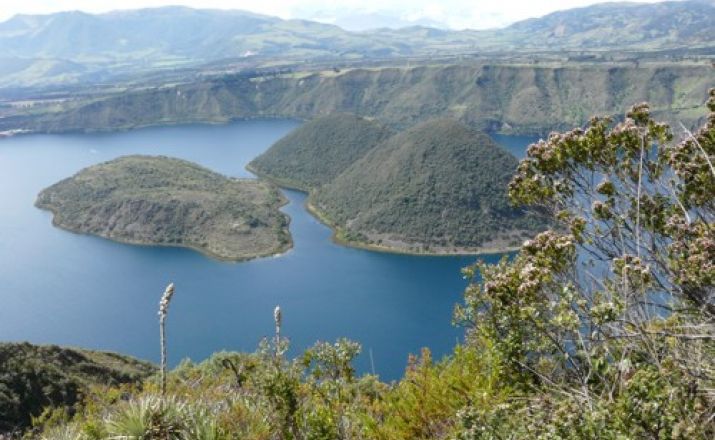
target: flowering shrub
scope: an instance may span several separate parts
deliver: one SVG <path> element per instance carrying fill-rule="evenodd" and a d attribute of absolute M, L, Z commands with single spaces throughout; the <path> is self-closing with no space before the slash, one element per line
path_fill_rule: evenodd
<path fill-rule="evenodd" d="M 466 325 L 473 345 L 489 337 L 507 362 L 511 377 L 520 377 L 527 390 L 511 403 L 509 414 L 525 413 L 524 425 L 504 424 L 504 416 L 468 408 L 459 413 L 464 427 L 460 438 L 486 438 L 508 425 L 512 438 L 653 438 L 709 438 L 715 434 L 715 268 L 715 167 L 715 91 L 711 91 L 707 107 L 712 111 L 704 127 L 693 134 L 684 129 L 683 140 L 674 144 L 671 128 L 652 119 L 647 103 L 634 106 L 618 125 L 605 118 L 593 118 L 586 129 L 554 134 L 530 146 L 509 187 L 510 198 L 517 203 L 539 206 L 551 212 L 561 225 L 524 243 L 518 256 L 495 265 L 479 263 L 465 272 L 474 282 L 467 288 L 464 306 L 457 308 L 456 319 Z"/>

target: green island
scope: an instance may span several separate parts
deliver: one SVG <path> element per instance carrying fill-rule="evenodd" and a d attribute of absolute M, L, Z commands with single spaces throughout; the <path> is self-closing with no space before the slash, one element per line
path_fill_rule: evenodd
<path fill-rule="evenodd" d="M 288 228 L 289 218 L 278 210 L 286 201 L 276 187 L 264 181 L 229 178 L 187 161 L 167 157 L 137 156 L 122 157 L 90 167 L 43 190 L 36 199 L 36 206 L 53 212 L 55 225 L 71 231 L 96 235 L 125 243 L 174 246 L 191 248 L 218 259 L 238 261 L 281 253 L 290 248 L 292 242 Z"/>
<path fill-rule="evenodd" d="M 334 239 L 342 244 L 382 251 L 421 254 L 471 254 L 509 251 L 547 226 L 544 215 L 509 205 L 506 186 L 519 162 L 514 157 L 496 144 L 489 136 L 450 119 L 434 119 L 388 137 L 379 124 L 347 115 L 321 117 L 287 135 L 249 165 L 251 170 L 280 184 L 310 191 L 307 207 L 312 214 L 335 231 Z"/>

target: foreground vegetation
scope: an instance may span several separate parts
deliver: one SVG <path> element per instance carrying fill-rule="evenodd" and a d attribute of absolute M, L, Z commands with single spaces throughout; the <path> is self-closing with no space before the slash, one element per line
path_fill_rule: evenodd
<path fill-rule="evenodd" d="M 286 201 L 275 187 L 265 182 L 252 179 L 234 179 L 226 177 L 187 161 L 165 157 L 127 156 L 84 169 L 75 175 L 43 190 L 36 201 L 38 207 L 54 212 L 53 224 L 72 231 L 93 234 L 119 241 L 132 243 L 190 247 L 219 259 L 242 260 L 284 252 L 291 244 L 287 217 L 278 210 Z"/>
<path fill-rule="evenodd" d="M 25 343 L 0 343 L 0 433 L 17 431 L 29 427 L 32 423 L 41 424 L 51 419 L 53 414 L 68 417 L 73 415 L 92 387 L 96 393 L 101 388 L 113 387 L 122 384 L 139 383 L 154 373 L 156 369 L 148 363 L 135 360 L 127 356 L 111 353 L 51 346 L 36 346 Z M 52 407 L 60 409 L 53 413 Z"/>
<path fill-rule="evenodd" d="M 509 195 L 515 202 L 540 205 L 553 211 L 561 226 L 524 243 L 518 256 L 493 265 L 478 263 L 464 272 L 473 281 L 466 290 L 464 303 L 455 310 L 455 321 L 466 326 L 465 340 L 449 357 L 435 363 L 426 350 L 409 360 L 404 378 L 393 384 L 380 383 L 373 375 L 356 376 L 350 362 L 361 348 L 354 342 L 319 343 L 295 360 L 285 358 L 288 341 L 280 335 L 280 313 L 276 313 L 276 338 L 263 341 L 255 354 L 220 353 L 200 364 L 184 363 L 169 375 L 167 394 L 161 394 L 158 379 L 146 380 L 142 389 L 127 387 L 90 395 L 82 411 L 62 422 L 45 423 L 44 437 L 55 439 L 135 438 L 140 439 L 441 439 L 712 439 L 715 435 L 715 235 L 712 225 L 715 215 L 715 89 L 708 100 L 710 115 L 703 129 L 676 142 L 670 127 L 653 120 L 645 103 L 632 108 L 624 122 L 615 125 L 607 119 L 593 118 L 586 128 L 556 134 L 531 146 L 509 186 Z"/>

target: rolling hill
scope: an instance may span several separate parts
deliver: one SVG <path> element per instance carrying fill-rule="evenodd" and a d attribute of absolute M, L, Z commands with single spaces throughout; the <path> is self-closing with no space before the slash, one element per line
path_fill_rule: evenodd
<path fill-rule="evenodd" d="M 335 26 L 303 20 L 288 20 L 237 10 L 228 11 L 199 9 L 172 6 L 157 8 L 119 11 L 96 15 L 77 11 L 43 15 L 18 15 L 0 25 L 0 47 L 6 55 L 30 57 L 54 57 L 79 60 L 92 58 L 107 61 L 119 58 L 140 63 L 166 62 L 172 60 L 176 63 L 197 62 L 226 58 L 247 56 L 247 51 L 262 56 L 281 54 L 287 57 L 302 55 L 323 55 L 336 51 L 364 48 L 369 54 L 369 47 L 363 47 L 368 38 L 350 34 Z"/>
<path fill-rule="evenodd" d="M 331 181 L 368 151 L 390 135 L 390 131 L 379 123 L 349 114 L 340 113 L 317 118 L 299 127 L 277 142 L 268 150 L 250 163 L 249 169 L 284 185 L 304 190 L 313 189 Z"/>
<path fill-rule="evenodd" d="M 510 206 L 506 194 L 507 185 L 517 165 L 517 160 L 497 145 L 486 135 L 452 120 L 439 119 L 425 122 L 394 136 L 372 149 L 332 181 L 311 193 L 310 206 L 317 215 L 337 230 L 336 238 L 349 244 L 408 252 L 453 253 L 508 249 L 545 226 L 544 218 Z"/>

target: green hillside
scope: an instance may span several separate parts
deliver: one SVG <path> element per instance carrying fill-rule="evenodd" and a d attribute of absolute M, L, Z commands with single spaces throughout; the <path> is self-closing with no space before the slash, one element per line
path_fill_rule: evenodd
<path fill-rule="evenodd" d="M 38 197 L 36 206 L 54 212 L 53 224 L 72 231 L 97 235 L 123 242 L 187 247 L 196 249 L 216 258 L 231 260 L 242 260 L 279 253 L 287 249 L 291 244 L 287 217 L 277 209 L 286 202 L 279 191 L 268 183 L 251 179 L 231 179 L 187 161 L 165 157 L 127 156 L 86 168 L 73 176 L 43 190 Z"/>
<path fill-rule="evenodd" d="M 334 179 L 338 175 L 372 148 L 390 135 L 390 131 L 376 122 L 349 114 L 335 114 L 317 118 L 299 127 L 277 142 L 268 150 L 250 163 L 248 168 L 286 186 L 307 190 L 315 188 Z"/>
<path fill-rule="evenodd" d="M 381 248 L 414 252 L 466 252 L 478 250 L 500 250 L 517 245 L 526 237 L 545 227 L 544 220 L 510 206 L 506 195 L 507 185 L 517 166 L 517 160 L 488 137 L 453 120 L 441 119 L 422 123 L 391 138 L 373 149 L 330 183 L 323 186 L 311 195 L 311 204 L 317 214 L 338 229 L 338 239 Z"/>
<path fill-rule="evenodd" d="M 74 104 L 61 112 L 33 116 L 0 118 L 0 131 L 21 128 L 44 132 L 95 131 L 126 129 L 143 126 L 198 122 L 220 123 L 242 118 L 275 117 L 310 119 L 331 113 L 348 112 L 375 119 L 388 126 L 402 128 L 436 117 L 453 118 L 479 130 L 519 133 L 545 134 L 550 131 L 583 125 L 591 115 L 623 116 L 623 109 L 635 102 L 650 101 L 652 112 L 665 121 L 694 125 L 706 114 L 702 107 L 703 97 L 715 82 L 715 69 L 705 64 L 672 63 L 597 65 L 525 65 L 466 63 L 466 64 L 345 70 L 338 73 L 331 70 L 302 75 L 284 75 L 265 77 L 234 75 L 170 87 L 128 91 L 120 95 Z"/>
<path fill-rule="evenodd" d="M 153 373 L 156 369 L 151 364 L 113 353 L 51 346 L 38 346 L 25 343 L 0 343 L 0 434 L 29 426 L 32 417 L 38 417 L 46 407 L 67 407 L 72 411 L 73 407 L 80 402 L 91 386 L 109 387 L 127 383 L 139 383 Z"/>

